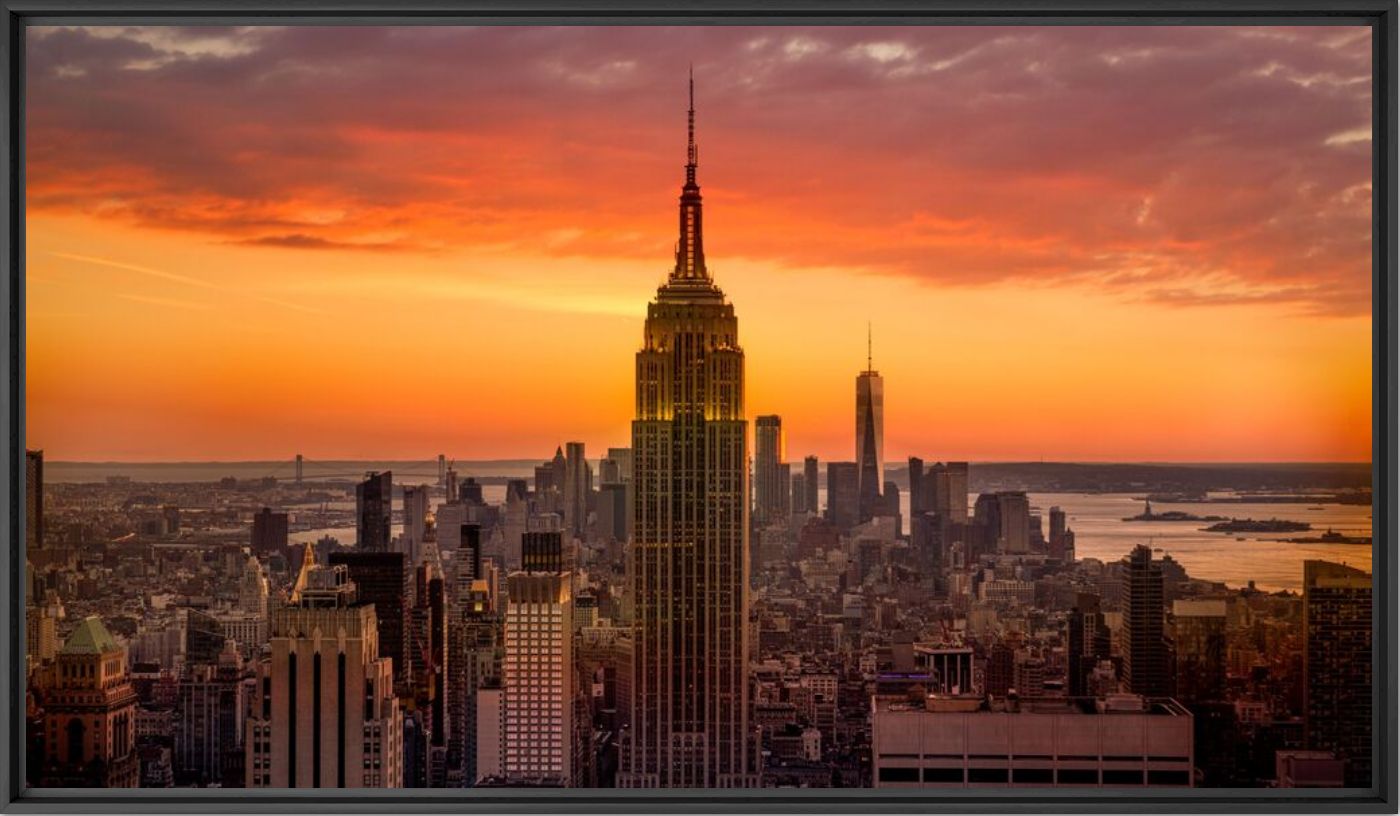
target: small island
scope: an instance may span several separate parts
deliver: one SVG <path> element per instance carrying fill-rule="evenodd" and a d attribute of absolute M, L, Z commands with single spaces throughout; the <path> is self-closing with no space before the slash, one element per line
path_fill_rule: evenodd
<path fill-rule="evenodd" d="M 1150 499 L 1145 502 L 1145 512 L 1135 516 L 1122 518 L 1122 521 L 1129 522 L 1138 521 L 1175 522 L 1209 522 L 1228 521 L 1225 516 L 1200 516 L 1180 511 L 1169 511 L 1161 513 L 1155 513 L 1152 508 Z"/>
<path fill-rule="evenodd" d="M 1349 536 L 1335 531 L 1330 528 L 1319 537 L 1275 539 L 1288 543 L 1311 544 L 1333 544 L 1362 545 L 1369 546 L 1372 542 L 1372 536 Z"/>
<path fill-rule="evenodd" d="M 1207 532 L 1236 533 L 1282 533 L 1307 531 L 1311 529 L 1311 525 L 1307 523 L 1276 519 L 1259 520 L 1251 519 L 1231 519 L 1201 529 Z"/>

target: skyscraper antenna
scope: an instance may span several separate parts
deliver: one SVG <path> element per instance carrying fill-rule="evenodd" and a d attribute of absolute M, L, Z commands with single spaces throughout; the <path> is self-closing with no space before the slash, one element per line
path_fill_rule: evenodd
<path fill-rule="evenodd" d="M 870 321 L 867 322 L 867 371 L 873 371 L 873 341 L 872 326 Z"/>
<path fill-rule="evenodd" d="M 695 142 L 695 122 L 694 85 L 693 62 L 689 70 L 689 99 L 688 122 L 688 166 L 693 168 L 697 163 L 697 152 Z"/>

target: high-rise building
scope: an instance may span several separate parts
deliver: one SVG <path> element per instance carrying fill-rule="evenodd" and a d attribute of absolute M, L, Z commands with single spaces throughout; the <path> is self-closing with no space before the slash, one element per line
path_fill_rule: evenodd
<path fill-rule="evenodd" d="M 856 381 L 855 439 L 860 521 L 866 521 L 876 515 L 880 502 L 884 480 L 883 435 L 883 379 L 873 368 L 873 358 L 868 344 L 867 369 L 858 375 Z"/>
<path fill-rule="evenodd" d="M 680 234 L 674 268 L 648 308 L 641 349 L 636 356 L 636 416 L 632 428 L 636 495 L 633 533 L 634 619 L 635 628 L 632 727 L 626 739 L 618 782 L 622 787 L 751 787 L 757 783 L 757 748 L 750 728 L 747 429 L 743 406 L 744 361 L 734 309 L 713 281 L 705 263 L 696 156 L 692 82 L 688 160 L 679 211 Z"/>
<path fill-rule="evenodd" d="M 378 473 L 367 473 L 365 480 L 356 486 L 357 544 L 359 550 L 373 552 L 387 552 L 390 548 L 390 540 L 392 484 L 392 475 L 390 470 Z"/>
<path fill-rule="evenodd" d="M 416 737 L 415 764 L 405 763 L 405 784 L 414 787 L 444 787 L 446 783 L 447 757 L 450 732 L 447 686 L 452 661 L 448 646 L 448 603 L 445 578 L 441 562 L 434 547 L 429 544 L 423 560 L 414 570 L 415 588 L 411 613 L 411 633 L 413 677 L 411 687 L 421 728 Z"/>
<path fill-rule="evenodd" d="M 126 652 L 96 616 L 85 618 L 66 639 L 54 662 L 35 685 L 36 697 L 43 710 L 44 749 L 37 776 L 42 787 L 138 787 L 139 767 L 135 744 L 138 697 L 128 674 Z"/>
<path fill-rule="evenodd" d="M 565 448 L 566 452 L 563 492 L 564 505 L 563 510 L 565 528 L 571 536 L 581 538 L 585 536 L 587 529 L 589 501 L 591 489 L 591 471 L 585 457 L 585 447 L 583 442 L 567 442 Z"/>
<path fill-rule="evenodd" d="M 860 522 L 859 465 L 854 462 L 828 462 L 827 467 L 827 519 L 844 532 Z"/>
<path fill-rule="evenodd" d="M 25 535 L 27 551 L 42 547 L 44 543 L 43 482 L 43 450 L 26 450 L 26 469 L 25 478 L 26 494 Z"/>
<path fill-rule="evenodd" d="M 1372 676 L 1372 575 L 1361 570 L 1333 562 L 1310 560 L 1304 562 L 1304 622 L 1305 634 L 1304 703 L 1306 748 L 1329 751 L 1345 762 L 1344 776 L 1347 787 L 1370 787 L 1372 783 Z"/>
<path fill-rule="evenodd" d="M 1122 679 L 1127 692 L 1148 696 L 1170 696 L 1174 675 L 1169 643 L 1164 627 L 1164 586 L 1161 561 L 1153 560 L 1151 547 L 1137 545 L 1124 563 L 1121 601 L 1122 621 Z"/>
<path fill-rule="evenodd" d="M 499 747 L 487 747 L 489 756 L 484 768 L 478 763 L 478 692 L 485 687 L 499 685 L 504 654 L 502 624 L 493 590 L 494 577 L 481 576 L 461 579 L 449 632 L 454 660 L 449 663 L 452 681 L 448 689 L 451 725 L 449 754 L 460 763 L 462 783 L 471 786 L 483 777 L 499 773 Z M 478 573 L 482 573 L 483 565 L 477 564 Z"/>
<path fill-rule="evenodd" d="M 429 491 L 426 485 L 404 486 L 402 493 L 403 516 L 402 550 L 407 557 L 410 569 L 416 568 L 422 559 L 427 526 L 427 519 L 429 504 Z"/>
<path fill-rule="evenodd" d="M 251 547 L 255 555 L 262 556 L 277 553 L 286 558 L 288 553 L 289 517 L 287 513 L 275 512 L 269 508 L 265 507 L 254 514 L 253 519 Z"/>
<path fill-rule="evenodd" d="M 1110 659 L 1111 636 L 1104 617 L 1099 596 L 1089 593 L 1078 593 L 1075 605 L 1069 612 L 1067 639 L 1067 678 L 1066 687 L 1070 697 L 1092 696 L 1090 677 L 1101 661 Z"/>
<path fill-rule="evenodd" d="M 791 494 L 790 505 L 794 513 L 806 513 L 810 511 L 806 503 L 807 499 L 806 480 L 805 473 L 798 473 L 792 474 L 789 470 L 790 478 L 790 488 Z"/>
<path fill-rule="evenodd" d="M 950 521 L 964 525 L 968 521 L 969 475 L 969 467 L 967 461 L 960 462 L 948 462 L 944 467 L 945 476 L 947 483 L 947 509 Z"/>
<path fill-rule="evenodd" d="M 928 505 L 924 491 L 924 467 L 922 459 L 910 456 L 908 460 L 908 473 L 910 496 L 910 511 L 911 517 L 916 517 L 932 508 Z"/>
<path fill-rule="evenodd" d="M 1173 634 L 1172 641 L 1175 654 L 1175 697 L 1186 703 L 1224 700 L 1226 678 L 1226 627 L 1227 607 L 1224 599 L 1178 599 L 1172 603 Z"/>
<path fill-rule="evenodd" d="M 236 780 L 236 786 L 243 786 L 245 775 L 231 773 L 236 768 L 243 769 L 248 684 L 245 679 L 243 659 L 232 640 L 226 640 L 213 662 L 187 661 L 179 681 L 174 740 L 173 765 L 175 784 L 203 787 Z"/>
<path fill-rule="evenodd" d="M 819 459 L 815 456 L 808 456 L 804 458 L 803 475 L 805 495 L 805 510 L 810 513 L 818 513 L 822 511 L 819 502 Z"/>
<path fill-rule="evenodd" d="M 504 620 L 501 717 L 504 739 L 501 746 L 500 773 L 506 783 L 573 787 L 576 783 L 575 686 L 571 584 L 570 574 L 562 570 L 561 536 L 557 533 L 527 533 L 524 570 L 507 576 L 507 599 Z"/>
<path fill-rule="evenodd" d="M 1030 552 L 1030 516 L 1029 501 L 1026 493 L 1018 491 L 1004 491 L 997 494 L 999 509 L 998 551 L 1007 553 L 1020 554 Z"/>
<path fill-rule="evenodd" d="M 754 507 L 757 523 L 766 524 L 785 519 L 787 514 L 789 486 L 778 471 L 785 455 L 783 431 L 781 417 L 776 415 L 762 415 L 755 419 Z"/>
<path fill-rule="evenodd" d="M 348 580 L 354 584 L 358 603 L 369 606 L 375 615 L 377 628 L 376 649 L 378 655 L 391 663 L 394 677 L 406 683 L 409 678 L 411 655 L 407 645 L 406 632 L 408 625 L 411 586 L 410 579 L 411 575 L 404 553 L 342 551 L 330 553 L 329 562 L 332 567 L 341 566 L 348 570 Z"/>
<path fill-rule="evenodd" d="M 309 548 L 288 603 L 273 612 L 271 654 L 260 663 L 245 740 L 247 787 L 361 787 L 390 788 L 403 786 L 403 715 L 395 695 L 392 661 L 379 655 L 379 628 L 374 607 L 358 600 L 346 565 L 318 566 Z"/>

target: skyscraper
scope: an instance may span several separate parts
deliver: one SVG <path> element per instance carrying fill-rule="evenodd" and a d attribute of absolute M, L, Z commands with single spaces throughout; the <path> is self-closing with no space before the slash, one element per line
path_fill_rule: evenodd
<path fill-rule="evenodd" d="M 247 787 L 401 787 L 403 783 L 403 718 L 393 687 L 393 669 L 388 658 L 379 656 L 377 623 L 373 605 L 359 602 L 346 566 L 319 567 L 309 549 L 288 604 L 274 611 L 270 655 L 260 663 L 245 742 Z"/>
<path fill-rule="evenodd" d="M 711 278 L 704 259 L 692 82 L 688 158 L 679 209 L 679 237 L 673 270 L 649 306 L 641 349 L 636 356 L 636 415 L 632 430 L 636 491 L 632 574 L 635 579 L 633 717 L 618 782 L 623 787 L 751 787 L 757 783 L 757 751 L 749 728 L 748 523 L 747 450 L 743 400 L 744 355 L 738 341 L 735 311 Z"/>
<path fill-rule="evenodd" d="M 810 513 L 819 513 L 821 509 L 819 503 L 819 459 L 815 456 L 807 456 L 804 461 L 803 478 L 803 487 L 805 491 L 805 510 Z"/>
<path fill-rule="evenodd" d="M 1188 703 L 1224 700 L 1226 674 L 1226 625 L 1227 605 L 1224 599 L 1178 599 L 1172 603 L 1176 682 L 1175 694 L 1180 701 Z"/>
<path fill-rule="evenodd" d="M 1344 777 L 1348 787 L 1369 787 L 1372 783 L 1372 575 L 1361 570 L 1328 561 L 1310 560 L 1304 562 L 1305 683 L 1304 687 L 1305 739 L 1309 749 L 1330 751 L 1345 762 Z"/>
<path fill-rule="evenodd" d="M 1151 697 L 1168 696 L 1171 692 L 1173 675 L 1168 643 L 1164 629 L 1163 575 L 1161 561 L 1153 561 L 1151 548 L 1139 544 L 1131 553 L 1124 565 L 1122 597 L 1122 669 L 1124 686 L 1132 693 Z"/>
<path fill-rule="evenodd" d="M 348 580 L 354 584 L 358 603 L 369 605 L 375 614 L 377 626 L 377 653 L 391 662 L 394 676 L 402 681 L 409 677 L 410 649 L 406 648 L 411 584 L 411 572 L 408 568 L 405 554 L 396 552 L 366 552 L 342 551 L 330 553 L 329 562 L 332 567 L 341 566 L 348 570 Z"/>
<path fill-rule="evenodd" d="M 43 488 L 43 450 L 26 450 L 26 473 L 25 477 L 26 495 L 25 535 L 27 549 L 32 550 L 43 546 L 44 537 Z"/>
<path fill-rule="evenodd" d="M 1089 677 L 1099 662 L 1110 658 L 1110 633 L 1101 610 L 1101 599 L 1096 595 L 1089 593 L 1078 593 L 1075 605 L 1069 612 L 1067 639 L 1067 689 L 1070 697 L 1081 697 L 1091 695 Z"/>
<path fill-rule="evenodd" d="M 65 640 L 63 647 L 36 686 L 36 694 L 44 711 L 44 751 L 39 772 L 39 785 L 46 787 L 138 787 L 139 765 L 135 748 L 137 699 L 127 668 L 126 651 L 95 615 L 84 619 Z"/>
<path fill-rule="evenodd" d="M 378 473 L 367 473 L 365 480 L 356 486 L 357 534 L 357 545 L 360 550 L 373 552 L 385 552 L 389 550 L 391 517 L 392 475 L 390 470 Z"/>
<path fill-rule="evenodd" d="M 572 787 L 575 783 L 575 675 L 573 661 L 573 609 L 570 574 L 562 570 L 561 533 L 526 533 L 524 569 L 507 576 L 507 600 L 504 621 L 501 716 L 504 736 L 499 766 L 506 783 Z"/>
<path fill-rule="evenodd" d="M 426 484 L 417 486 L 404 486 L 403 491 L 403 519 L 402 550 L 408 558 L 409 569 L 414 569 L 422 559 L 428 509 L 429 492 Z"/>
<path fill-rule="evenodd" d="M 826 518 L 842 531 L 848 530 L 860 522 L 859 464 L 854 462 L 829 462 L 827 466 L 827 505 Z"/>
<path fill-rule="evenodd" d="M 591 471 L 585 457 L 585 447 L 583 442 L 569 442 L 565 445 L 567 450 L 564 484 L 564 522 L 567 530 L 572 537 L 584 538 L 587 529 L 589 496 L 591 489 Z"/>
<path fill-rule="evenodd" d="M 924 478 L 924 467 L 922 459 L 910 456 L 908 460 L 908 471 L 910 502 L 910 511 L 911 517 L 917 517 L 924 512 L 929 509 L 924 492 L 923 482 Z"/>
<path fill-rule="evenodd" d="M 867 369 L 858 375 L 856 381 L 856 456 L 860 521 L 866 521 L 873 517 L 879 508 L 883 485 L 883 379 L 873 368 L 873 358 L 868 342 Z"/>
<path fill-rule="evenodd" d="M 755 424 L 754 508 L 758 523 L 766 524 L 781 520 L 786 516 L 788 485 L 779 472 L 784 456 L 784 438 L 781 417 L 773 414 L 756 417 Z"/>
<path fill-rule="evenodd" d="M 252 536 L 251 544 L 254 555 L 265 556 L 275 552 L 286 557 L 288 549 L 289 517 L 287 513 L 274 512 L 270 508 L 264 507 L 253 515 Z"/>

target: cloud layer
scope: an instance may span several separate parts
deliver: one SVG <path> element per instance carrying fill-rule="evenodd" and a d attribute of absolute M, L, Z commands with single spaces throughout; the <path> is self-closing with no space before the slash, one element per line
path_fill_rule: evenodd
<path fill-rule="evenodd" d="M 657 204 L 676 194 L 683 159 L 685 72 L 693 61 L 698 89 L 701 177 L 709 208 L 711 258 L 739 257 L 800 268 L 838 266 L 954 287 L 1020 280 L 1035 286 L 1094 286 L 1174 307 L 1279 303 L 1306 314 L 1358 315 L 1370 312 L 1371 42 L 1367 28 L 1162 27 L 1030 28 L 292 28 L 32 29 L 28 46 L 28 205 L 32 212 L 79 213 L 246 246 L 370 252 L 447 253 L 464 247 L 666 262 L 674 236 L 673 216 Z"/>

